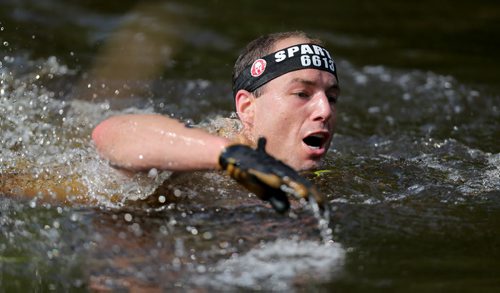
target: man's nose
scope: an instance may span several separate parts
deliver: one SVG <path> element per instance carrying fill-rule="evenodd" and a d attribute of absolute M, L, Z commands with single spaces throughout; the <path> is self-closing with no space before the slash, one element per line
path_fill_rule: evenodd
<path fill-rule="evenodd" d="M 313 120 L 316 121 L 328 121 L 331 117 L 333 113 L 333 109 L 325 93 L 318 93 L 316 97 L 312 100 L 314 100 L 313 107 Z"/>

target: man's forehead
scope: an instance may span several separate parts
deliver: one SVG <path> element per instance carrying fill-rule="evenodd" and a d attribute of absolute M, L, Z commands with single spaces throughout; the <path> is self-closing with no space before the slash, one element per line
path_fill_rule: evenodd
<path fill-rule="evenodd" d="M 273 48 L 273 52 L 276 52 L 282 49 L 296 45 L 309 42 L 307 41 L 309 40 L 304 38 L 298 37 L 292 37 L 284 39 L 283 39 L 276 42 Z"/>
<path fill-rule="evenodd" d="M 300 83 L 304 84 L 317 85 L 321 85 L 327 88 L 338 88 L 338 82 L 335 76 L 328 72 L 321 70 L 308 68 L 289 72 L 277 78 L 277 80 L 281 80 L 288 84 Z"/>

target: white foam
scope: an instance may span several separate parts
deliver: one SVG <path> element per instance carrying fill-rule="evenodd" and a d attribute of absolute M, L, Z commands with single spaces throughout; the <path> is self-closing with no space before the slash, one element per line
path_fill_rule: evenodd
<path fill-rule="evenodd" d="M 6 61 L 0 69 L 0 75 L 2 76 L 0 102 L 0 154 L 0 172 L 22 172 L 24 176 L 31 176 L 40 180 L 70 181 L 75 179 L 87 188 L 88 194 L 69 195 L 73 196 L 90 196 L 106 206 L 111 204 L 109 199 L 111 195 L 119 195 L 126 199 L 144 198 L 160 185 L 171 173 L 159 172 L 153 176 L 146 174 L 125 175 L 113 168 L 100 158 L 92 144 L 90 133 L 99 122 L 112 115 L 134 113 L 152 113 L 154 108 L 129 108 L 118 111 L 112 111 L 108 102 L 97 103 L 74 99 L 69 101 L 62 100 L 53 92 L 38 84 L 40 79 L 51 79 L 55 76 L 64 76 L 74 74 L 65 65 L 61 65 L 54 56 L 45 60 L 34 61 L 16 60 L 29 69 L 26 73 L 17 72 L 14 63 Z"/>
<path fill-rule="evenodd" d="M 280 239 L 273 242 L 263 244 L 242 255 L 236 256 L 219 262 L 209 271 L 213 272 L 195 281 L 201 285 L 208 285 L 220 289 L 242 288 L 253 290 L 291 290 L 296 279 L 309 282 L 317 282 L 330 279 L 336 273 L 342 269 L 346 252 L 339 243 L 323 244 L 312 241 L 303 241 L 284 239 Z"/>

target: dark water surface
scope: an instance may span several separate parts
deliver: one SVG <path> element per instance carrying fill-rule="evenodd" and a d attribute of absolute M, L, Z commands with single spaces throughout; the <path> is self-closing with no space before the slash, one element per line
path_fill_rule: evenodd
<path fill-rule="evenodd" d="M 144 289 L 164 291 L 207 290 L 364 292 L 383 291 L 426 292 L 497 292 L 500 286 L 500 90 L 499 65 L 500 5 L 493 1 L 319 1 L 315 2 L 263 1 L 36 1 L 0 0 L 0 187 L 4 190 L 12 178 L 30 178 L 17 184 L 52 190 L 76 181 L 86 192 L 72 194 L 72 198 L 90 197 L 96 204 L 70 205 L 19 196 L 0 196 L 0 292 L 46 291 L 130 291 Z M 333 243 L 322 239 L 317 220 L 307 205 L 295 203 L 291 215 L 281 216 L 221 174 L 208 172 L 171 176 L 167 173 L 124 176 L 99 159 L 90 141 L 90 131 L 100 121 L 114 114 L 159 112 L 194 123 L 212 121 L 218 115 L 227 116 L 231 113 L 230 72 L 239 49 L 249 40 L 266 32 L 301 29 L 324 39 L 338 63 L 342 93 L 338 105 L 338 129 L 321 174 L 312 179 L 330 200 Z M 175 203 L 158 209 L 125 201 L 144 198 L 166 179 L 165 197 L 177 199 Z"/>

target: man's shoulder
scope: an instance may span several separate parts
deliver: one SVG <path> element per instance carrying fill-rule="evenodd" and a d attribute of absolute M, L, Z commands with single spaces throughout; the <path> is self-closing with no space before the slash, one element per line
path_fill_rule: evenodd
<path fill-rule="evenodd" d="M 195 126 L 201 128 L 202 128 L 212 134 L 224 137 L 230 140 L 234 140 L 240 132 L 242 128 L 241 122 L 238 118 L 234 117 L 230 117 L 216 116 L 216 117 L 208 119 Z"/>

